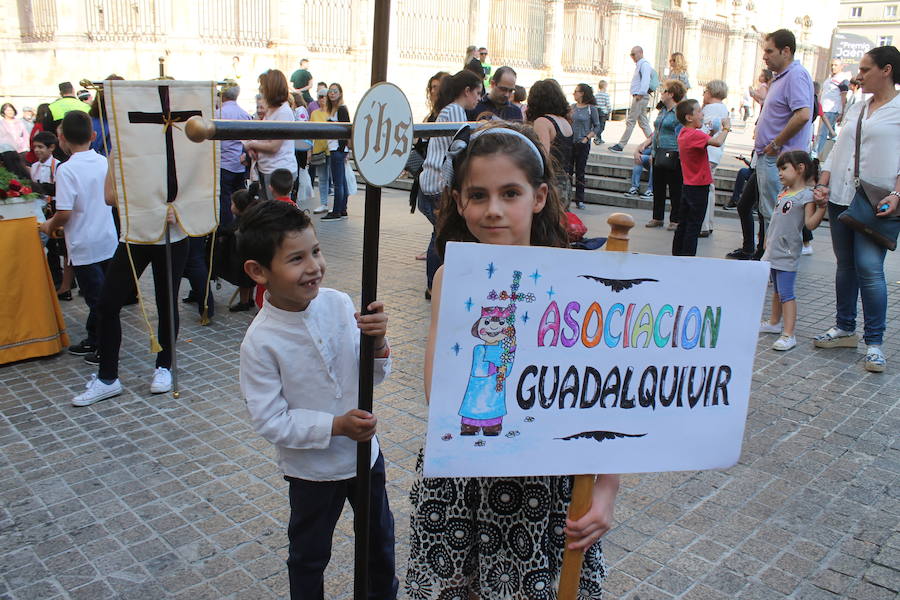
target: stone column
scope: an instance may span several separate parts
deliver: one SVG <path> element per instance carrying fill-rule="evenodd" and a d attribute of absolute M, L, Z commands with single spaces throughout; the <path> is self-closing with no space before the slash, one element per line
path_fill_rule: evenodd
<path fill-rule="evenodd" d="M 611 24 L 611 37 L 609 45 L 610 53 L 610 72 L 607 78 L 609 83 L 608 90 L 614 109 L 628 108 L 631 104 L 630 85 L 635 66 L 629 55 L 631 48 L 637 45 L 642 45 L 636 22 L 639 17 L 639 12 L 636 7 L 623 1 L 617 1 L 612 3 L 610 16 Z"/>
<path fill-rule="evenodd" d="M 688 65 L 691 78 L 692 89 L 689 93 L 689 97 L 699 97 L 702 93 L 700 86 L 701 48 L 701 21 L 692 13 L 686 15 L 685 24 L 683 52 Z"/>
<path fill-rule="evenodd" d="M 489 29 L 491 22 L 491 0 L 473 0 L 475 10 L 474 17 L 474 22 L 470 21 L 470 27 L 473 33 L 469 42 L 472 45 L 488 47 L 489 53 L 493 53 L 494 49 L 490 48 Z M 494 64 L 494 69 L 500 65 Z"/>
<path fill-rule="evenodd" d="M 555 77 L 563 72 L 562 60 L 564 43 L 565 9 L 563 0 L 546 0 L 545 5 L 545 29 L 544 64 L 545 72 L 548 77 Z"/>

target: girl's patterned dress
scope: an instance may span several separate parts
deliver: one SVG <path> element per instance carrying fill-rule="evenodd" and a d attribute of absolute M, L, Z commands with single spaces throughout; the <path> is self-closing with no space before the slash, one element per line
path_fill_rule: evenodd
<path fill-rule="evenodd" d="M 470 600 L 470 593 L 481 600 L 556 600 L 565 543 L 564 527 L 571 495 L 572 477 L 553 476 L 506 478 L 423 478 L 422 473 L 423 456 L 421 452 L 416 468 L 419 475 L 411 490 L 411 544 L 406 586 L 407 595 L 413 600 Z M 599 540 L 586 551 L 580 579 L 578 600 L 600 600 L 602 593 L 601 584 L 606 572 Z"/>

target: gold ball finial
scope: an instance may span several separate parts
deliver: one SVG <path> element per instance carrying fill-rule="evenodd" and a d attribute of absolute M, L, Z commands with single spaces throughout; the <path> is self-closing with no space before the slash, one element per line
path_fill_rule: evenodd
<path fill-rule="evenodd" d="M 215 135 L 216 127 L 212 121 L 200 116 L 193 116 L 185 123 L 185 135 L 192 141 L 198 143 L 211 139 Z"/>

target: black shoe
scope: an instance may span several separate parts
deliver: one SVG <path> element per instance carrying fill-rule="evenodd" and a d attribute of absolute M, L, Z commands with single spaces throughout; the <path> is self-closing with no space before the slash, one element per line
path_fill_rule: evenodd
<path fill-rule="evenodd" d="M 764 248 L 758 248 L 754 253 L 751 258 L 751 260 L 760 261 L 765 251 Z"/>
<path fill-rule="evenodd" d="M 347 211 L 342 211 L 341 213 L 341 217 L 342 219 L 346 219 L 348 218 L 348 214 Z"/>
<path fill-rule="evenodd" d="M 329 212 L 320 218 L 321 221 L 329 221 L 340 220 L 343 216 L 339 213 L 332 212 Z"/>
<path fill-rule="evenodd" d="M 189 294 L 189 295 L 182 299 L 182 302 L 186 304 L 194 304 L 199 302 L 199 299 L 192 294 Z"/>
<path fill-rule="evenodd" d="M 728 211 L 737 209 L 737 204 L 733 203 L 730 201 L 721 207 L 724 210 L 728 210 Z"/>
<path fill-rule="evenodd" d="M 71 291 L 68 291 L 57 294 L 58 299 L 62 301 L 72 301 L 73 297 Z"/>
<path fill-rule="evenodd" d="M 704 230 L 699 233 L 699 237 L 701 238 L 705 238 L 710 236 L 711 235 L 713 230 Z"/>
<path fill-rule="evenodd" d="M 432 295 L 431 290 L 427 289 L 426 290 L 424 294 L 426 300 L 430 300 L 432 299 Z"/>
<path fill-rule="evenodd" d="M 94 365 L 99 365 L 100 361 L 99 353 L 95 351 L 89 354 L 84 355 L 83 359 L 86 363 Z"/>
<path fill-rule="evenodd" d="M 96 352 L 97 348 L 95 345 L 87 343 L 87 340 L 83 340 L 76 345 L 69 346 L 68 350 L 70 354 L 77 356 L 83 356 L 91 354 Z"/>
<path fill-rule="evenodd" d="M 727 259 L 740 260 L 750 260 L 754 257 L 752 253 L 745 252 L 742 248 L 739 248 L 725 255 Z"/>
<path fill-rule="evenodd" d="M 240 303 L 230 306 L 229 309 L 230 312 L 242 312 L 249 311 L 252 305 L 251 301 L 244 303 Z"/>

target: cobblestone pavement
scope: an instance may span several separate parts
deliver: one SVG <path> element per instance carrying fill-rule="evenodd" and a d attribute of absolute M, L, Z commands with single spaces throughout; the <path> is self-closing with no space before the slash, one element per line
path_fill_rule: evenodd
<path fill-rule="evenodd" d="M 221 310 L 232 289 L 216 292 L 220 309 L 210 327 L 199 326 L 194 308 L 183 304 L 179 362 L 183 393 L 179 399 L 148 394 L 152 360 L 136 306 L 123 310 L 122 396 L 85 409 L 69 406 L 93 369 L 69 354 L 0 368 L 0 599 L 242 599 L 285 597 L 287 589 L 286 552 L 287 487 L 276 468 L 271 447 L 249 428 L 238 388 L 238 346 L 252 315 Z M 766 339 L 758 344 L 751 406 L 740 463 L 725 471 L 625 475 L 616 510 L 616 527 L 606 536 L 605 551 L 611 567 L 606 597 L 638 599 L 895 599 L 900 589 L 900 374 L 900 259 L 891 253 L 887 265 L 890 295 L 886 374 L 865 373 L 860 350 L 814 350 L 808 339 L 833 323 L 833 258 L 827 227 L 817 232 L 814 256 L 806 257 L 798 282 L 800 347 L 788 353 L 775 353 Z M 386 457 L 390 496 L 397 523 L 397 560 L 402 579 L 408 553 L 408 491 L 425 426 L 421 363 L 430 307 L 424 298 L 424 263 L 413 258 L 427 246 L 427 223 L 421 215 L 409 215 L 405 193 L 386 192 L 382 231 L 380 296 L 389 306 L 395 372 L 376 392 L 382 446 Z M 321 224 L 318 229 L 330 265 L 325 283 L 358 297 L 361 259 L 362 199 L 352 198 L 350 220 Z M 339 524 L 326 583 L 328 598 L 352 597 L 352 527 L 348 509 Z M 719 218 L 714 235 L 699 244 L 703 255 L 720 256 L 738 245 L 737 220 Z M 648 215 L 639 212 L 631 249 L 666 254 L 672 233 L 641 227 Z M 79 298 L 63 307 L 74 341 L 80 339 L 86 309 Z M 604 235 L 609 208 L 592 206 L 584 214 L 592 235 Z"/>

